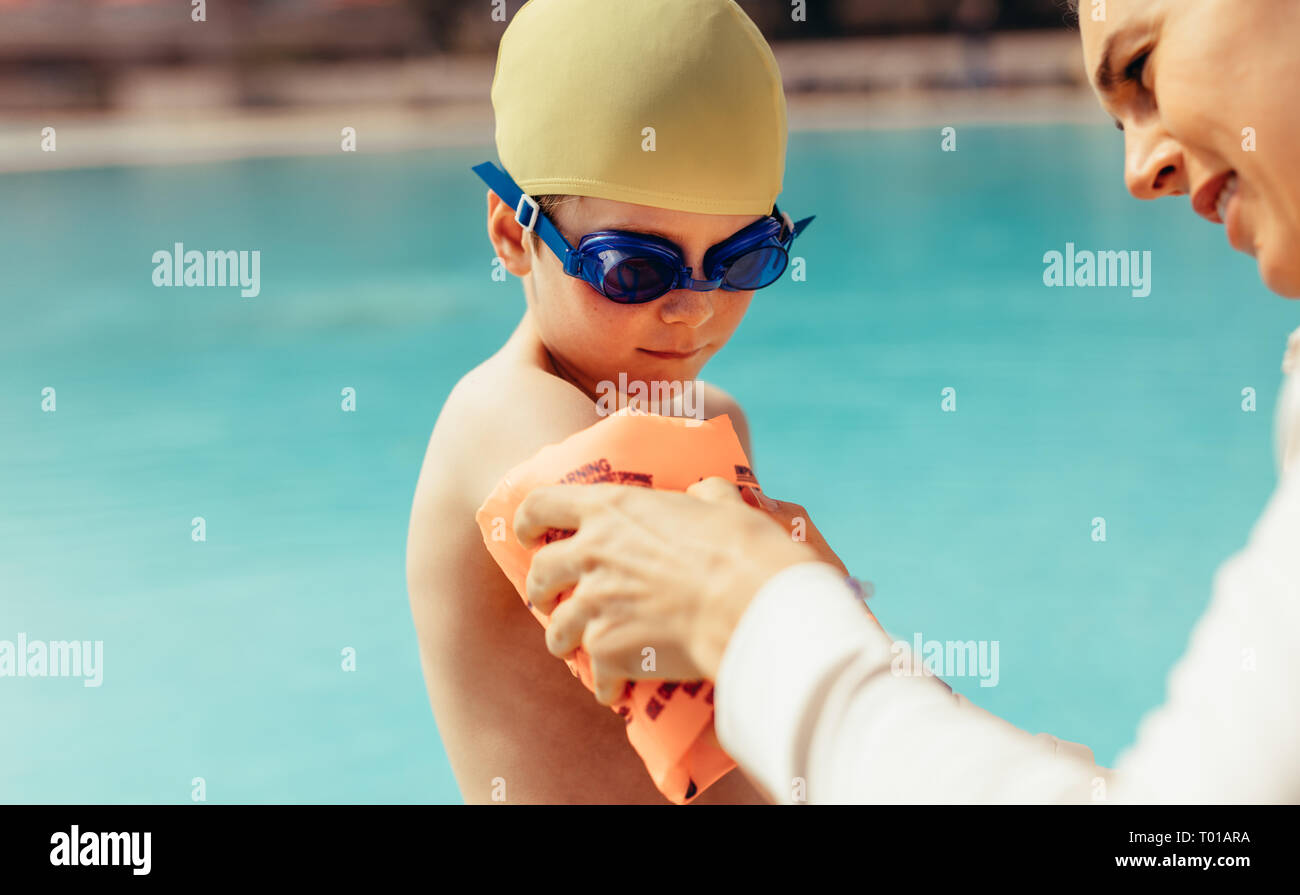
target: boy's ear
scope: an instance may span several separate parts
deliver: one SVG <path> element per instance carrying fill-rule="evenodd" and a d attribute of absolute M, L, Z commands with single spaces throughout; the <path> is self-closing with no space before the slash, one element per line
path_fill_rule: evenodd
<path fill-rule="evenodd" d="M 515 276 L 523 277 L 530 273 L 532 262 L 531 246 L 526 244 L 523 227 L 515 220 L 514 210 L 505 204 L 490 188 L 487 192 L 487 222 L 488 236 L 505 268 Z"/>

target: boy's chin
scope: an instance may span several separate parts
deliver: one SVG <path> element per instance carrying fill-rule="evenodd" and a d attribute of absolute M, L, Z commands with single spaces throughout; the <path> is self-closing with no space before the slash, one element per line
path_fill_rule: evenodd
<path fill-rule="evenodd" d="M 698 380 L 703 364 L 696 359 L 687 359 L 675 360 L 667 358 L 651 358 L 651 356 L 641 356 L 641 358 L 630 358 L 626 368 L 606 373 L 600 378 L 608 383 L 607 388 L 611 385 L 618 389 L 672 388 L 673 384 Z"/>
<path fill-rule="evenodd" d="M 685 358 L 671 358 L 642 354 L 629 363 L 629 368 L 625 374 L 629 380 L 656 381 L 684 381 L 696 379 L 705 364 L 700 356 Z"/>

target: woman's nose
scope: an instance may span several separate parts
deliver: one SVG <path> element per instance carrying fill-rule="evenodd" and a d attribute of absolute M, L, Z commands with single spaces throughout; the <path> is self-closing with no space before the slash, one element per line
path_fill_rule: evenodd
<path fill-rule="evenodd" d="M 1185 194 L 1188 190 L 1187 176 L 1182 146 L 1174 138 L 1157 126 L 1143 128 L 1126 127 L 1125 134 L 1126 151 L 1125 172 L 1126 185 L 1132 195 L 1139 199 L 1154 199 Z"/>

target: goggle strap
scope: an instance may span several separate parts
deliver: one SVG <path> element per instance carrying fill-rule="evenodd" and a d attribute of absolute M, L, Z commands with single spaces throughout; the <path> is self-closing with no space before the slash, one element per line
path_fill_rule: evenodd
<path fill-rule="evenodd" d="M 574 252 L 573 248 L 546 216 L 541 213 L 535 200 L 524 192 L 507 173 L 490 161 L 486 161 L 471 168 L 498 196 L 501 200 L 515 209 L 515 219 L 525 230 L 534 232 L 553 250 L 568 273 L 570 266 L 570 259 Z M 521 220 L 521 213 L 529 215 L 528 221 Z"/>

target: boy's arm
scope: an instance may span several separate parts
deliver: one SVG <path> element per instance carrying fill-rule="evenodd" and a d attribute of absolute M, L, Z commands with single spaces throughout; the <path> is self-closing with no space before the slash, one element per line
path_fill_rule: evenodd
<path fill-rule="evenodd" d="M 408 585 L 429 695 L 446 750 L 466 802 L 492 802 L 497 794 L 509 803 L 665 803 L 627 739 L 623 720 L 595 700 L 562 662 L 547 653 L 542 629 L 487 552 L 473 517 L 475 509 L 505 471 L 537 450 L 595 422 L 594 409 L 544 382 L 540 383 L 517 382 L 514 397 L 522 413 L 495 431 L 485 431 L 471 390 L 450 400 L 431 441 L 414 503 L 408 541 Z M 700 796 L 699 801 L 752 802 L 766 801 L 734 771 Z"/>

